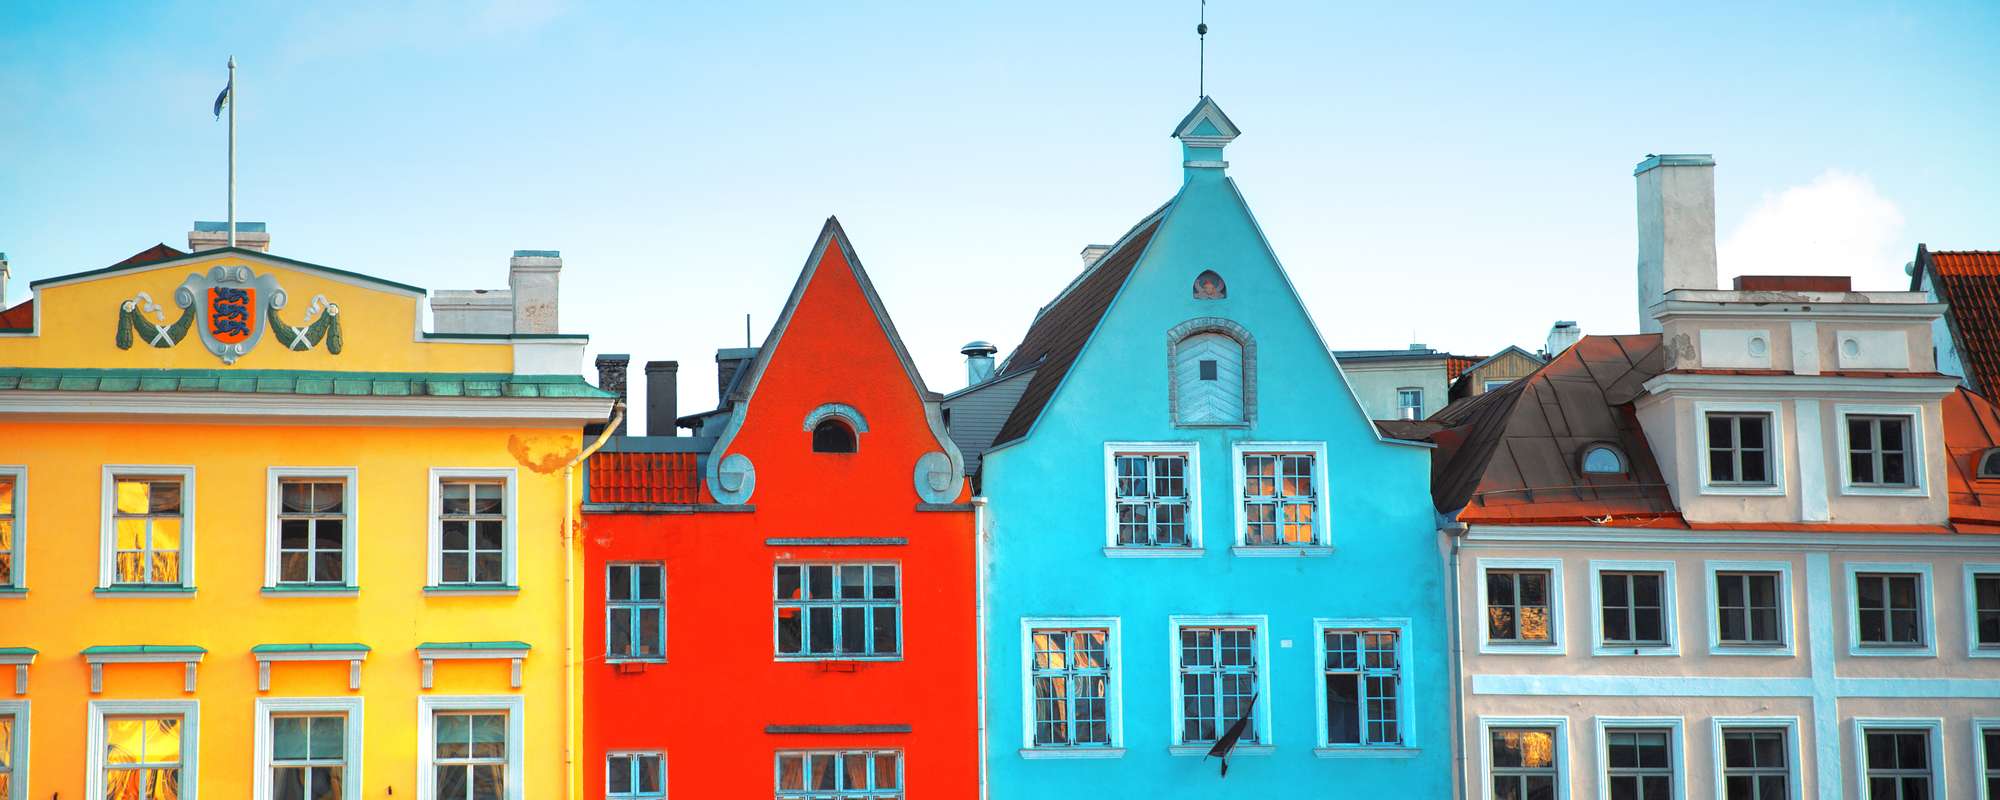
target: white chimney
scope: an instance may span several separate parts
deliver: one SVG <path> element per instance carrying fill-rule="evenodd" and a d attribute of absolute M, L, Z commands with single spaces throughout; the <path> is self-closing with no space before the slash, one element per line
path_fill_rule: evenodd
<path fill-rule="evenodd" d="M 512 333 L 545 334 L 558 333 L 559 274 L 562 264 L 560 253 L 554 250 L 515 250 L 510 261 L 509 284 L 512 297 Z"/>
<path fill-rule="evenodd" d="M 1651 309 L 1663 300 L 1666 292 L 1678 289 L 1718 289 L 1713 156 L 1706 154 L 1650 155 L 1633 170 L 1637 187 L 1637 236 L 1638 240 L 1637 295 L 1640 331 L 1650 333 L 1662 330 Z"/>
<path fill-rule="evenodd" d="M 513 332 L 514 320 L 514 306 L 511 292 L 506 290 L 436 290 L 431 293 L 431 306 L 434 332 L 441 334 L 509 334 Z"/>
<path fill-rule="evenodd" d="M 1560 354 L 1580 340 L 1582 335 L 1577 322 L 1573 321 L 1557 321 L 1552 326 L 1546 338 L 1543 352 L 1546 358 L 1552 359 Z"/>
<path fill-rule="evenodd" d="M 228 223 L 219 221 L 195 221 L 188 235 L 188 244 L 191 252 L 200 252 L 222 248 L 228 246 L 229 240 Z M 266 223 L 237 221 L 236 226 L 236 244 L 237 248 L 269 253 L 271 240 Z"/>
<path fill-rule="evenodd" d="M 11 275 L 9 265 L 4 252 L 0 252 L 0 311 L 5 311 L 8 307 L 6 300 L 6 293 L 8 281 Z"/>
<path fill-rule="evenodd" d="M 1086 269 L 1092 267 L 1101 259 L 1110 252 L 1112 246 L 1101 244 L 1091 244 L 1085 246 L 1080 253 L 1083 264 Z"/>
<path fill-rule="evenodd" d="M 967 386 L 979 384 L 992 378 L 995 370 L 994 357 L 998 348 L 986 341 L 974 341 L 962 346 L 961 352 L 966 358 L 968 381 Z"/>

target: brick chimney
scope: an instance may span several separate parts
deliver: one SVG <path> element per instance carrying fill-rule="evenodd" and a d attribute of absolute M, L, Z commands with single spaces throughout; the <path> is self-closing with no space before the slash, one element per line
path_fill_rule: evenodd
<path fill-rule="evenodd" d="M 1641 332 L 1656 333 L 1662 329 L 1651 308 L 1664 300 L 1665 293 L 1678 289 L 1718 289 L 1713 156 L 1706 154 L 1648 155 L 1634 170 L 1637 192 L 1637 304 Z"/>
<path fill-rule="evenodd" d="M 195 221 L 188 235 L 188 244 L 191 252 L 199 252 L 228 247 L 228 223 L 224 221 Z M 245 249 L 269 253 L 271 240 L 265 223 L 238 221 L 236 225 L 236 247 Z"/>
<path fill-rule="evenodd" d="M 509 287 L 512 297 L 512 332 L 519 334 L 550 334 L 558 332 L 559 277 L 562 264 L 559 250 L 516 250 L 510 260 Z"/>
<path fill-rule="evenodd" d="M 595 361 L 598 372 L 598 388 L 616 395 L 618 402 L 626 404 L 628 416 L 630 407 L 628 402 L 627 375 L 630 358 L 629 354 L 600 354 Z M 585 427 L 585 438 L 595 437 L 605 428 L 602 424 L 592 424 Z M 622 418 L 612 434 L 621 436 L 626 434 L 627 424 Z"/>

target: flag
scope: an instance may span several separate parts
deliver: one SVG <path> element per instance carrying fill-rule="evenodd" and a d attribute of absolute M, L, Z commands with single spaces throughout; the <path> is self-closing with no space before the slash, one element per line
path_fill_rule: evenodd
<path fill-rule="evenodd" d="M 230 102 L 233 88 L 233 75 L 229 82 L 225 87 L 218 95 L 214 103 L 213 112 L 216 118 L 219 119 L 225 105 Z"/>
<path fill-rule="evenodd" d="M 1220 758 L 1220 776 L 1227 777 L 1227 755 L 1236 745 L 1249 726 L 1257 697 L 1254 693 L 1248 704 L 1244 707 L 1242 715 L 1211 748 L 1207 756 Z"/>

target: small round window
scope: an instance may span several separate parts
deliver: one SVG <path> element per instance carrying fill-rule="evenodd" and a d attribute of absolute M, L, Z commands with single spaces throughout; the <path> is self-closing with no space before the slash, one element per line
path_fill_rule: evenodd
<path fill-rule="evenodd" d="M 1977 478 L 1984 480 L 2000 480 L 2000 448 L 1990 448 L 1982 452 L 1978 463 Z"/>
<path fill-rule="evenodd" d="M 1583 473 L 1587 475 L 1611 475 L 1624 474 L 1626 470 L 1624 457 L 1615 447 L 1605 444 L 1594 444 L 1585 449 L 1581 463 Z"/>
<path fill-rule="evenodd" d="M 814 426 L 812 433 L 812 448 L 815 453 L 853 453 L 857 451 L 857 437 L 853 428 L 838 419 L 829 418 L 821 421 Z"/>

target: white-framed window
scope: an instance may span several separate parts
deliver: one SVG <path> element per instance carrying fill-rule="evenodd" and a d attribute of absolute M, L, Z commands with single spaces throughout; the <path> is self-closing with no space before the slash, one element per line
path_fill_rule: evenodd
<path fill-rule="evenodd" d="M 1198 555 L 1202 547 L 1199 458 L 1196 444 L 1189 442 L 1112 442 L 1105 445 L 1105 477 L 1107 518 L 1105 552 L 1107 556 Z"/>
<path fill-rule="evenodd" d="M 1331 543 L 1327 505 L 1326 449 L 1325 442 L 1237 442 L 1233 447 L 1237 555 L 1288 554 L 1299 552 L 1325 552 Z"/>
<path fill-rule="evenodd" d="M 1579 461 L 1580 470 L 1585 475 L 1622 475 L 1628 471 L 1623 453 L 1616 446 L 1606 443 L 1596 443 L 1586 447 Z"/>
<path fill-rule="evenodd" d="M 279 590 L 354 589 L 357 585 L 356 543 L 358 528 L 358 469 L 351 467 L 273 467 L 268 469 L 265 588 Z"/>
<path fill-rule="evenodd" d="M 332 697 L 324 698 L 257 698 L 256 707 L 254 797 L 258 800 L 360 800 L 365 784 L 362 774 L 364 703 L 361 697 Z"/>
<path fill-rule="evenodd" d="M 104 700 L 90 702 L 87 732 L 88 773 L 84 797 L 198 800 L 199 701 Z"/>
<path fill-rule="evenodd" d="M 101 589 L 188 590 L 194 589 L 195 473 L 191 466 L 108 465 L 103 468 Z"/>
<path fill-rule="evenodd" d="M 1513 382 L 1513 379 L 1487 379 L 1482 382 L 1482 393 L 1489 392 L 1502 388 Z"/>
<path fill-rule="evenodd" d="M 12 590 L 26 589 L 25 558 L 27 471 L 24 466 L 0 466 L 0 595 Z M 0 792 L 0 800 L 7 800 L 7 795 Z"/>
<path fill-rule="evenodd" d="M 1484 800 L 1569 800 L 1568 718 L 1564 717 L 1496 717 L 1480 716 L 1479 728 Z"/>
<path fill-rule="evenodd" d="M 823 562 L 819 563 L 782 563 L 775 566 L 774 632 L 776 657 L 788 660 L 896 660 L 901 658 L 901 613 L 900 569 L 897 563 Z"/>
<path fill-rule="evenodd" d="M 511 591 L 517 587 L 517 471 L 513 468 L 435 468 L 430 471 L 430 507 L 429 588 L 437 590 Z"/>
<path fill-rule="evenodd" d="M 899 800 L 904 797 L 902 752 L 895 750 L 847 750 L 843 751 L 781 751 L 776 754 L 775 765 L 776 798 L 783 800 Z"/>
<path fill-rule="evenodd" d="M 1782 495 L 1785 490 L 1784 465 L 1784 412 L 1779 403 L 1732 403 L 1698 402 L 1695 407 L 1699 467 L 1703 494 Z"/>
<path fill-rule="evenodd" d="M 1316 688 L 1319 730 L 1317 755 L 1329 755 L 1410 748 L 1412 690 L 1409 683 L 1408 619 L 1317 619 L 1315 625 L 1320 673 Z"/>
<path fill-rule="evenodd" d="M 1676 564 L 1671 561 L 1632 561 L 1594 560 L 1590 562 L 1593 616 L 1594 654 L 1602 656 L 1621 655 L 1678 655 L 1676 600 Z"/>
<path fill-rule="evenodd" d="M 1799 767 L 1799 720 L 1795 717 L 1712 717 L 1711 721 L 1716 798 L 1720 800 L 1800 800 L 1802 795 Z"/>
<path fill-rule="evenodd" d="M 666 768 L 666 757 L 663 751 L 614 751 L 607 754 L 606 767 L 606 800 L 663 800 L 667 797 Z"/>
<path fill-rule="evenodd" d="M 1424 393 L 1421 387 L 1402 387 L 1397 390 L 1398 406 L 1398 418 L 1406 420 L 1420 420 L 1424 418 Z"/>
<path fill-rule="evenodd" d="M 1937 654 L 1932 615 L 1932 584 L 1931 565 L 1923 563 L 1890 563 L 1848 562 L 1845 566 L 1846 584 L 1849 600 L 1849 654 L 1856 656 L 1899 656 L 1928 657 Z"/>
<path fill-rule="evenodd" d="M 2000 716 L 1971 719 L 1971 729 L 1973 734 L 1974 766 L 1974 775 L 1979 791 L 1979 800 L 2000 800 Z"/>
<path fill-rule="evenodd" d="M 1923 416 L 1921 407 L 1914 405 L 1882 405 L 1834 404 L 1841 458 L 1841 493 L 1847 495 L 1923 496 L 1927 494 L 1925 469 Z"/>
<path fill-rule="evenodd" d="M 29 701 L 0 701 L 0 800 L 27 800 L 27 785 L 29 765 L 29 745 L 31 730 L 31 710 Z"/>
<path fill-rule="evenodd" d="M 1678 800 L 1685 797 L 1685 773 L 1683 751 L 1683 720 L 1677 717 L 1596 717 L 1601 794 L 1605 797 L 1635 800 Z"/>
<path fill-rule="evenodd" d="M 606 566 L 606 661 L 665 661 L 665 565 L 659 562 L 618 562 Z"/>
<path fill-rule="evenodd" d="M 1238 741 L 1237 752 L 1256 752 L 1271 740 L 1268 661 L 1267 618 L 1258 616 L 1199 617 L 1177 616 L 1169 617 L 1172 662 L 1175 666 L 1172 751 L 1178 755 L 1201 755 L 1247 712 L 1252 719 Z"/>
<path fill-rule="evenodd" d="M 2000 658 L 2000 563 L 1964 565 L 1964 588 L 1968 655 L 1975 658 Z"/>
<path fill-rule="evenodd" d="M 1711 560 L 1705 562 L 1710 653 L 1717 655 L 1760 655 L 1789 656 L 1795 653 L 1791 602 L 1792 564 L 1787 561 L 1749 561 Z"/>
<path fill-rule="evenodd" d="M 1482 599 L 1481 653 L 1519 653 L 1560 654 L 1565 652 L 1563 601 L 1563 563 L 1558 559 L 1482 558 L 1478 560 L 1478 590 Z"/>
<path fill-rule="evenodd" d="M 1023 756 L 1030 758 L 1072 758 L 1115 757 L 1122 754 L 1121 640 L 1118 618 L 1023 618 Z"/>
<path fill-rule="evenodd" d="M 1863 800 L 1942 800 L 1947 796 L 1943 783 L 1942 720 L 1935 718 L 1854 718 L 1853 724 L 1857 779 Z"/>
<path fill-rule="evenodd" d="M 471 696 L 419 695 L 419 756 L 418 775 L 420 800 L 523 800 L 523 730 L 524 698 L 517 695 L 489 695 Z"/>

